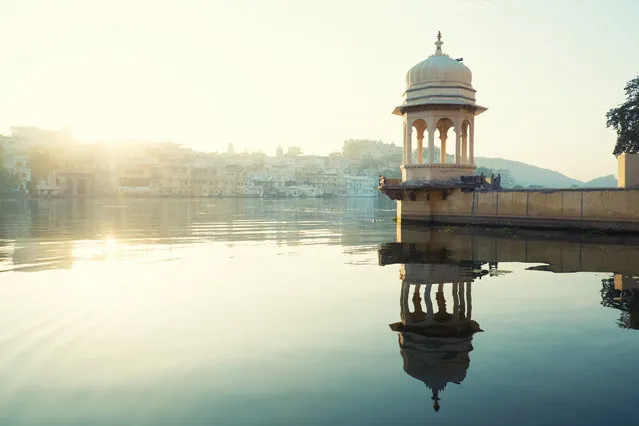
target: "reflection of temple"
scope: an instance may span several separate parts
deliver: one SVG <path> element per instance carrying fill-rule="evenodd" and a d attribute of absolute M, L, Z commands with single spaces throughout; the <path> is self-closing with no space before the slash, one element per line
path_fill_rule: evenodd
<path fill-rule="evenodd" d="M 384 245 L 383 251 L 385 259 L 398 260 L 385 263 L 399 263 L 402 258 L 407 263 L 431 263 L 438 262 L 453 265 L 513 262 L 538 264 L 525 269 L 557 273 L 594 272 L 614 273 L 614 278 L 603 280 L 602 305 L 621 310 L 618 326 L 629 329 L 639 329 L 639 263 L 639 237 L 601 234 L 576 234 L 546 231 L 542 233 L 527 229 L 508 230 L 456 227 L 417 227 L 398 224 L 396 230 L 398 243 Z M 423 266 L 409 265 L 413 268 Z"/>
<path fill-rule="evenodd" d="M 512 230 L 457 227 L 414 227 L 397 224 L 397 240 L 406 245 L 413 243 L 417 248 L 416 253 L 427 254 L 433 261 L 433 256 L 445 254 L 448 261 L 499 262 L 513 262 L 543 264 L 529 269 L 548 271 L 557 273 L 578 272 L 613 272 L 631 276 L 639 274 L 639 237 L 635 236 L 572 234 L 548 231 L 542 232 L 523 229 Z"/>
<path fill-rule="evenodd" d="M 639 277 L 627 276 L 620 274 L 615 274 L 613 278 L 602 280 L 602 305 L 620 310 L 621 312 L 618 322 L 619 327 L 629 329 L 639 329 Z"/>
<path fill-rule="evenodd" d="M 382 245 L 378 252 L 380 265 L 400 264 L 400 277 L 402 281 L 400 303 L 401 321 L 390 325 L 391 329 L 399 333 L 399 343 L 405 372 L 431 388 L 435 411 L 439 410 L 442 392 L 450 382 L 459 384 L 465 379 L 470 363 L 469 353 L 473 350 L 472 341 L 474 334 L 482 329 L 472 318 L 472 287 L 481 277 L 497 275 L 506 272 L 497 270 L 497 263 L 510 262 L 533 263 L 527 270 L 550 271 L 555 273 L 588 272 L 614 272 L 614 278 L 603 280 L 602 305 L 621 310 L 618 326 L 629 329 L 639 329 L 639 239 L 612 235 L 587 235 L 546 232 L 495 230 L 459 227 L 415 227 L 397 224 L 397 242 Z"/>
<path fill-rule="evenodd" d="M 391 330 L 399 332 L 399 342 L 405 373 L 423 382 L 431 389 L 435 412 L 439 410 L 440 394 L 449 382 L 459 384 L 465 379 L 470 363 L 469 352 L 473 350 L 472 341 L 474 333 L 481 331 L 478 323 L 472 319 L 472 281 L 489 273 L 479 262 L 452 262 L 446 252 L 437 250 L 431 251 L 426 248 L 419 250 L 415 244 L 385 244 L 379 251 L 379 262 L 383 265 L 402 262 L 400 276 L 402 280 L 400 304 L 401 321 L 390 325 Z M 497 267 L 491 263 L 490 268 Z"/>

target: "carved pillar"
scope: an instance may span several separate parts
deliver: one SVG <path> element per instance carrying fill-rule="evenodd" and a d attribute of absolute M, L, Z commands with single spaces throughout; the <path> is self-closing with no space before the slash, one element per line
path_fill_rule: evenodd
<path fill-rule="evenodd" d="M 459 287 L 459 297 L 460 301 L 459 316 L 460 320 L 462 320 L 466 319 L 466 305 L 465 301 L 466 297 L 465 290 L 465 282 L 460 282 Z"/>
<path fill-rule="evenodd" d="M 461 132 L 459 127 L 455 127 L 455 164 L 461 164 Z"/>
<path fill-rule="evenodd" d="M 420 289 L 421 285 L 417 284 L 415 287 L 413 297 L 412 299 L 414 308 L 413 312 L 411 316 L 411 321 L 414 323 L 419 323 L 424 321 L 426 315 L 423 311 L 421 302 L 422 300 L 420 296 Z"/>
<path fill-rule="evenodd" d="M 446 161 L 446 149 L 447 129 L 443 132 L 441 128 L 440 131 L 440 163 L 445 165 Z"/>
<path fill-rule="evenodd" d="M 405 159 L 405 164 L 407 165 L 411 165 L 412 163 L 412 126 L 407 124 L 406 129 L 406 138 Z"/>
<path fill-rule="evenodd" d="M 423 133 L 418 134 L 417 140 L 418 142 L 417 144 L 418 154 L 417 160 L 418 164 L 423 164 L 423 137 L 424 139 Z"/>
<path fill-rule="evenodd" d="M 470 127 L 470 135 L 469 156 L 469 164 L 471 165 L 475 165 L 474 156 L 474 119 L 473 122 Z"/>
<path fill-rule="evenodd" d="M 425 289 L 424 292 L 424 297 L 426 308 L 426 316 L 428 320 L 432 320 L 434 311 L 433 310 L 433 306 L 431 296 L 431 292 L 432 284 L 427 284 Z"/>
<path fill-rule="evenodd" d="M 461 138 L 462 140 L 462 149 L 461 160 L 462 164 L 469 164 L 468 153 L 468 127 L 467 125 L 463 127 Z"/>
<path fill-rule="evenodd" d="M 433 127 L 432 131 L 429 127 L 428 132 L 428 145 L 429 159 L 429 163 L 432 164 L 435 162 L 434 143 L 435 130 Z"/>
<path fill-rule="evenodd" d="M 406 137 L 406 129 L 407 125 L 406 120 L 404 120 L 403 127 L 403 141 L 402 164 L 406 164 L 406 146 L 407 142 Z"/>
<path fill-rule="evenodd" d="M 466 289 L 467 312 L 467 320 L 471 320 L 472 310 L 472 303 L 471 288 L 472 282 L 468 282 Z M 471 133 L 472 135 L 472 131 L 471 129 Z"/>
<path fill-rule="evenodd" d="M 446 300 L 444 294 L 444 286 L 441 282 L 438 286 L 438 290 L 436 294 L 436 300 L 438 308 L 438 312 L 436 314 L 436 318 L 439 318 L 441 320 L 448 321 L 450 318 L 448 313 L 447 315 Z"/>
<path fill-rule="evenodd" d="M 409 307 L 408 298 L 410 290 L 410 284 L 403 280 L 401 285 L 400 306 L 400 316 L 402 321 L 406 324 L 410 322 L 410 317 L 409 313 L 410 311 Z"/>
<path fill-rule="evenodd" d="M 454 321 L 459 319 L 458 313 L 459 315 L 459 299 L 458 286 L 458 282 L 453 282 L 452 285 L 453 307 L 453 317 Z"/>

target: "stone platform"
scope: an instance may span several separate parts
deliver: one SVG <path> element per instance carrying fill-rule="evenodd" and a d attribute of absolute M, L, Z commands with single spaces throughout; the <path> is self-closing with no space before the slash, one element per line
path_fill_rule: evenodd
<path fill-rule="evenodd" d="M 433 181 L 383 182 L 379 189 L 392 199 L 397 200 L 397 219 L 401 222 L 412 222 L 534 228 L 587 230 L 639 233 L 639 189 L 612 188 L 608 189 L 590 189 L 506 190 L 495 188 L 487 189 L 485 184 L 475 181 L 473 177 L 462 177 L 456 180 L 444 181 Z"/>
<path fill-rule="evenodd" d="M 476 168 L 474 165 L 463 164 L 437 163 L 431 163 L 427 164 L 417 164 L 403 165 L 400 167 L 403 181 L 426 181 L 451 180 L 458 179 L 463 176 L 472 176 Z"/>

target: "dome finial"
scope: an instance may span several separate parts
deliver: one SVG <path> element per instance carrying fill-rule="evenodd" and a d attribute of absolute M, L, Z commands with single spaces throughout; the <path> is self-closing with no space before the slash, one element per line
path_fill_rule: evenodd
<path fill-rule="evenodd" d="M 437 37 L 437 41 L 435 42 L 436 48 L 437 46 L 436 50 L 435 55 L 443 55 L 441 47 L 443 43 L 441 40 L 442 34 L 441 36 L 441 31 L 438 31 Z"/>
<path fill-rule="evenodd" d="M 439 390 L 433 390 L 433 395 L 431 399 L 434 401 L 433 407 L 435 412 L 438 412 L 440 408 L 439 401 L 440 399 L 438 395 Z"/>

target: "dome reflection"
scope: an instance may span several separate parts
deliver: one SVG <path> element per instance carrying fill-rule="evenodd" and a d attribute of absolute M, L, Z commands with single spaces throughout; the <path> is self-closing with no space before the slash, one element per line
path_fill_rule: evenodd
<path fill-rule="evenodd" d="M 391 329 L 398 333 L 398 339 L 404 370 L 408 375 L 422 382 L 430 389 L 435 412 L 440 410 L 441 394 L 449 383 L 459 384 L 465 379 L 470 363 L 469 353 L 473 350 L 472 341 L 475 333 L 483 331 L 479 325 L 472 317 L 472 284 L 478 278 L 493 275 L 497 270 L 497 263 L 464 262 L 452 261 L 445 250 L 436 250 L 420 249 L 414 244 L 393 243 L 385 245 L 379 250 L 380 264 L 400 263 L 400 277 L 402 281 L 400 301 L 400 321 L 389 325 Z"/>

